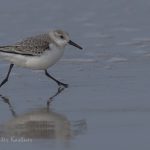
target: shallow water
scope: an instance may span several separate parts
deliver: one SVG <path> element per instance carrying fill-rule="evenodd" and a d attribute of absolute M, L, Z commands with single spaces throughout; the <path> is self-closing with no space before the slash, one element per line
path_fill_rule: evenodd
<path fill-rule="evenodd" d="M 96 0 L 72 1 L 66 0 L 62 1 L 46 0 L 29 0 L 23 1 L 15 0 L 11 1 L 5 0 L 1 0 L 0 11 L 0 18 L 1 22 L 0 29 L 0 43 L 5 45 L 15 42 L 27 36 L 44 32 L 52 28 L 60 28 L 65 30 L 70 33 L 71 39 L 84 47 L 84 51 L 79 51 L 69 45 L 66 49 L 66 53 L 60 62 L 49 70 L 53 75 L 62 81 L 70 84 L 70 86 L 57 96 L 51 104 L 48 111 L 46 105 L 47 100 L 57 92 L 57 85 L 52 81 L 46 78 L 43 72 L 19 68 L 14 68 L 9 81 L 1 90 L 0 107 L 0 148 L 3 149 L 54 149 L 85 150 L 98 149 L 133 150 L 150 149 L 149 141 L 150 137 L 150 122 L 149 118 L 150 112 L 150 90 L 150 68 L 149 70 L 150 63 L 150 23 L 149 19 L 150 9 L 150 0 L 118 0 L 114 1 L 108 0 Z M 9 64 L 5 62 L 1 61 L 0 68 L 0 74 L 2 80 L 5 77 Z"/>

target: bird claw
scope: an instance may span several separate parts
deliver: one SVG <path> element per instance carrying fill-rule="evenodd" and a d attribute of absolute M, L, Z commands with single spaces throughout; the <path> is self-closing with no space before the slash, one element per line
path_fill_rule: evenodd
<path fill-rule="evenodd" d="M 57 84 L 60 86 L 58 87 L 63 88 L 68 88 L 70 86 L 68 84 L 62 83 L 61 82 Z"/>

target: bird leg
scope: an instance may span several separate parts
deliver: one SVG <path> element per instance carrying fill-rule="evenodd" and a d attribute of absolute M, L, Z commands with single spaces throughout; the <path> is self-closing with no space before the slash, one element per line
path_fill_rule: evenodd
<path fill-rule="evenodd" d="M 46 69 L 45 71 L 45 75 L 53 80 L 60 86 L 62 85 L 63 86 L 66 88 L 68 88 L 68 84 L 63 83 L 59 81 L 50 75 L 47 71 Z"/>
<path fill-rule="evenodd" d="M 10 65 L 6 78 L 1 82 L 0 87 L 1 87 L 7 82 L 11 71 L 14 65 L 15 64 L 10 64 Z"/>

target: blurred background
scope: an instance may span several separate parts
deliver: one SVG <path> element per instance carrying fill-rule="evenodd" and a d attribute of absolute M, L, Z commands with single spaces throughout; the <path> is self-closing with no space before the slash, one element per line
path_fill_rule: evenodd
<path fill-rule="evenodd" d="M 15 67 L 8 82 L 0 91 L 1 96 L 0 113 L 0 137 L 9 139 L 9 142 L 0 141 L 0 145 L 1 149 L 43 149 L 47 149 L 60 150 L 58 149 L 80 150 L 103 149 L 127 150 L 134 149 L 138 150 L 150 148 L 149 140 L 150 138 L 150 122 L 149 118 L 150 112 L 150 36 L 150 21 L 149 17 L 150 11 L 150 0 L 91 0 L 77 0 L 73 1 L 67 0 L 10 0 L 0 0 L 0 44 L 5 45 L 14 43 L 27 37 L 49 31 L 51 29 L 62 29 L 66 31 L 70 34 L 71 39 L 83 47 L 85 51 L 80 51 L 69 45 L 66 49 L 65 54 L 59 63 L 49 69 L 52 74 L 63 82 L 68 83 L 70 87 L 57 96 L 52 103 L 49 111 L 43 113 L 43 109 L 45 110 L 47 100 L 57 91 L 57 85 L 52 81 L 46 78 L 43 72 Z M 1 61 L 0 66 L 0 76 L 2 81 L 8 71 L 9 63 Z M 12 142 L 9 138 L 13 136 L 31 138 L 33 142 Z M 56 135 L 62 135 L 66 138 L 60 138 Z M 58 123 L 55 122 L 55 116 Z"/>

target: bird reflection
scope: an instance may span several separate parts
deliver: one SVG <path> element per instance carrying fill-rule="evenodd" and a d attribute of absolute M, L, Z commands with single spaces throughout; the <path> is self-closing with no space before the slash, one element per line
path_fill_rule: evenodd
<path fill-rule="evenodd" d="M 17 138 L 21 137 L 35 139 L 69 139 L 79 134 L 81 134 L 86 131 L 86 122 L 85 120 L 81 120 L 73 121 L 74 122 L 69 121 L 67 117 L 60 113 L 55 112 L 51 110 L 49 106 L 54 97 L 55 97 L 63 91 L 63 89 L 58 89 L 57 93 L 50 97 L 47 103 L 47 107 L 42 108 L 38 108 L 20 115 L 16 113 L 13 107 L 10 102 L 10 99 L 4 96 L 0 95 L 0 98 L 8 105 L 12 115 L 13 115 L 13 118 L 6 122 L 7 123 L 0 124 L 0 138 L 3 137 L 11 138 L 12 137 L 17 137 Z"/>
<path fill-rule="evenodd" d="M 4 103 L 5 102 L 7 105 L 8 103 L 9 109 L 14 117 L 16 117 L 16 113 L 13 108 L 13 107 L 10 102 L 9 98 L 6 97 L 2 95 L 0 95 L 0 96 Z"/>
<path fill-rule="evenodd" d="M 62 86 L 58 87 L 58 88 L 57 92 L 48 99 L 47 104 L 47 108 L 49 109 L 51 103 L 54 99 L 55 97 L 59 95 L 63 90 L 64 92 L 64 87 L 60 87 Z"/>

